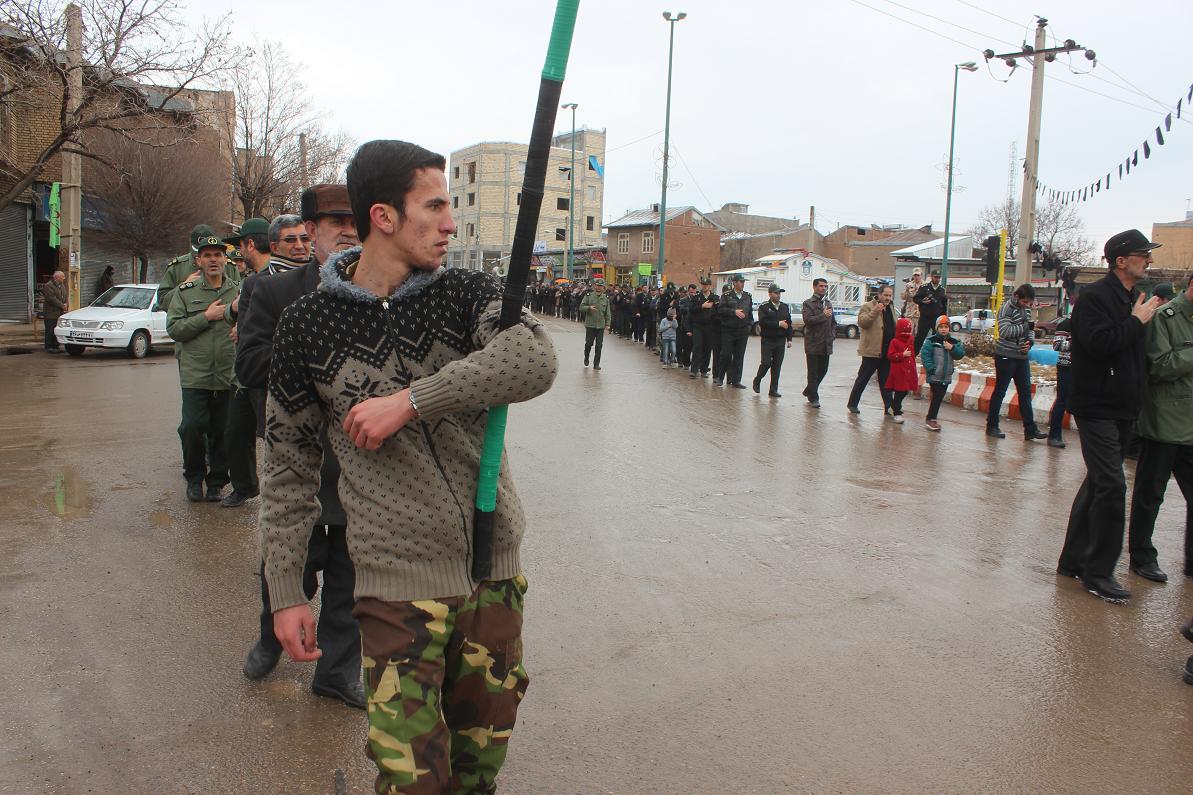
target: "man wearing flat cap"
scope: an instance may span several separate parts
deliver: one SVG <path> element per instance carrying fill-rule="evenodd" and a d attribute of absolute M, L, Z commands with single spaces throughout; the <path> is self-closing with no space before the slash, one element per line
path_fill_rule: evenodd
<path fill-rule="evenodd" d="M 1099 598 L 1114 602 L 1124 602 L 1131 594 L 1112 575 L 1122 549 L 1125 519 L 1126 483 L 1123 470 L 1124 453 L 1133 435 L 1133 426 L 1141 411 L 1143 386 L 1147 378 L 1145 347 L 1147 327 L 1162 302 L 1160 298 L 1145 299 L 1135 285 L 1145 278 L 1156 245 L 1137 230 L 1128 230 L 1110 237 L 1103 250 L 1110 272 L 1102 279 L 1083 288 L 1071 318 L 1071 363 L 1069 411 L 1076 419 L 1087 474 L 1074 500 L 1057 569 L 1059 576 L 1080 578 L 1085 588 Z M 1163 576 L 1155 564 L 1132 564 L 1132 573 L 1155 581 Z"/>
<path fill-rule="evenodd" d="M 318 586 L 316 571 L 323 571 L 322 607 L 316 631 L 322 653 L 316 665 L 311 688 L 315 693 L 363 710 L 366 705 L 360 674 L 361 652 L 358 621 L 353 617 L 355 574 L 346 543 L 346 516 L 338 495 L 339 463 L 324 437 L 318 499 L 321 510 L 309 541 L 304 576 L 304 590 L 310 599 Z M 241 383 L 255 389 L 267 389 L 275 330 L 283 310 L 300 297 L 316 290 L 320 281 L 319 271 L 331 254 L 359 244 L 346 184 L 320 184 L 305 190 L 301 200 L 302 221 L 313 245 L 313 257 L 305 265 L 257 280 L 249 309 L 245 310 L 235 368 Z M 282 648 L 274 632 L 272 608 L 262 562 L 260 636 L 245 660 L 243 674 L 254 681 L 268 675 L 278 663 Z"/>
<path fill-rule="evenodd" d="M 193 228 L 190 237 L 190 252 L 172 259 L 158 279 L 158 310 L 167 312 L 177 286 L 185 282 L 192 282 L 200 278 L 200 267 L 196 258 L 198 251 L 198 241 L 216 237 L 214 230 L 208 224 L 199 224 Z M 224 280 L 239 281 L 239 274 L 233 262 L 225 260 Z"/>
<path fill-rule="evenodd" d="M 741 381 L 745 351 L 751 327 L 754 322 L 752 297 L 745 290 L 745 277 L 739 273 L 734 275 L 731 290 L 721 298 L 718 308 L 721 325 L 722 340 L 721 363 L 724 378 L 732 388 L 745 389 Z M 718 386 L 721 379 L 714 379 Z"/>
<path fill-rule="evenodd" d="M 754 392 L 759 393 L 762 380 L 769 370 L 770 375 L 768 396 L 776 398 L 782 397 L 778 390 L 779 376 L 785 354 L 785 349 L 791 346 L 794 333 L 790 309 L 781 299 L 784 289 L 773 283 L 768 289 L 768 301 L 761 304 L 758 310 L 758 321 L 761 346 L 760 365 L 752 383 Z"/>

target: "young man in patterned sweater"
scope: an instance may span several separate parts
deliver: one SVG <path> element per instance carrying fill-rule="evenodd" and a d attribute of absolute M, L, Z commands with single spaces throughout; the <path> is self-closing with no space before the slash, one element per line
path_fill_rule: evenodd
<path fill-rule="evenodd" d="M 451 217 L 444 157 L 401 141 L 372 141 L 359 148 L 347 170 L 347 187 L 362 246 L 332 256 L 322 270 L 320 288 L 291 304 L 281 316 L 275 336 L 267 409 L 267 448 L 260 527 L 277 637 L 295 661 L 318 658 L 313 618 L 301 587 L 308 531 L 317 516 L 322 427 L 341 465 L 339 493 L 347 515 L 348 544 L 356 570 L 356 616 L 360 624 L 369 721 L 368 754 L 378 765 L 377 792 L 492 792 L 528 679 L 522 663 L 521 626 L 525 584 L 519 555 L 525 517 L 504 460 L 495 514 L 491 581 L 474 582 L 470 576 L 473 499 L 488 407 L 525 401 L 544 393 L 556 378 L 556 355 L 543 327 L 526 312 L 517 326 L 498 332 L 502 284 L 485 273 L 439 267 L 456 226 Z"/>

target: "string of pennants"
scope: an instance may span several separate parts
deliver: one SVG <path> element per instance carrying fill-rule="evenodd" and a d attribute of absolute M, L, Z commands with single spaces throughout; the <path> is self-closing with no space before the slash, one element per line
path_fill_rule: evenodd
<path fill-rule="evenodd" d="M 1153 136 L 1149 135 L 1131 154 L 1095 182 L 1079 189 L 1059 190 L 1050 187 L 1035 177 L 1034 182 L 1037 192 L 1063 204 L 1087 201 L 1103 190 L 1109 190 L 1115 177 L 1120 182 L 1134 170 L 1139 167 L 1141 150 L 1144 162 L 1150 159 L 1154 151 L 1152 140 Z M 1171 133 L 1173 123 L 1174 113 L 1170 111 L 1154 131 L 1155 147 L 1166 145 L 1165 133 Z M 1175 106 L 1175 118 L 1181 120 L 1183 111 L 1193 110 L 1193 84 L 1185 96 L 1179 99 Z M 1026 174 L 1027 165 L 1026 160 L 1023 167 Z"/>

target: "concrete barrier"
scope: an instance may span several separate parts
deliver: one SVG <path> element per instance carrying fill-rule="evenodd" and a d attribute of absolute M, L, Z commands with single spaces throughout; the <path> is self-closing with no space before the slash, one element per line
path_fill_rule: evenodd
<path fill-rule="evenodd" d="M 995 376 L 958 369 L 954 373 L 954 378 L 946 392 L 944 403 L 965 409 L 984 413 L 988 411 L 996 380 Z M 1033 384 L 1031 388 L 1033 411 L 1037 425 L 1047 428 L 1050 409 L 1055 399 L 1055 385 L 1049 383 Z M 1022 420 L 1017 392 L 1011 382 L 1000 409 L 1000 416 L 1013 420 Z M 926 374 L 921 366 L 919 370 L 920 379 L 919 394 L 925 398 L 930 398 L 930 390 L 926 382 Z M 1061 427 L 1070 428 L 1071 416 L 1066 412 Z"/>

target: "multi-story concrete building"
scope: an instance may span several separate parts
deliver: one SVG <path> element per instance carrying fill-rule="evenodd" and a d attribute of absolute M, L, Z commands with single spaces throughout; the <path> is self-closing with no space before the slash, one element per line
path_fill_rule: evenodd
<path fill-rule="evenodd" d="M 937 238 L 930 225 L 913 230 L 902 226 L 885 226 L 871 225 L 870 227 L 844 226 L 823 237 L 823 254 L 841 262 L 851 271 L 868 277 L 891 278 L 896 275 L 896 257 L 893 252 L 915 244 L 931 241 Z"/>
<path fill-rule="evenodd" d="M 521 200 L 521 192 L 528 148 L 527 144 L 508 142 L 484 142 L 451 153 L 448 174 L 453 216 L 458 226 L 457 236 L 449 245 L 447 264 L 451 267 L 494 269 L 510 253 Z M 605 131 L 581 128 L 575 132 L 575 199 L 573 248 L 600 246 L 601 238 L 604 181 Z M 572 134 L 570 130 L 553 138 L 536 238 L 536 251 L 567 248 L 569 236 L 570 171 Z M 554 277 L 565 276 L 565 265 Z"/>
<path fill-rule="evenodd" d="M 1193 211 L 1188 211 L 1184 221 L 1153 224 L 1152 235 L 1153 242 L 1159 243 L 1163 246 L 1153 252 L 1155 268 L 1193 270 Z"/>
<path fill-rule="evenodd" d="M 685 285 L 719 270 L 721 228 L 691 206 L 667 207 L 664 269 L 662 281 Z M 658 281 L 658 257 L 659 205 L 654 203 L 649 209 L 632 212 L 608 224 L 608 277 L 620 283 L 638 284 Z"/>

